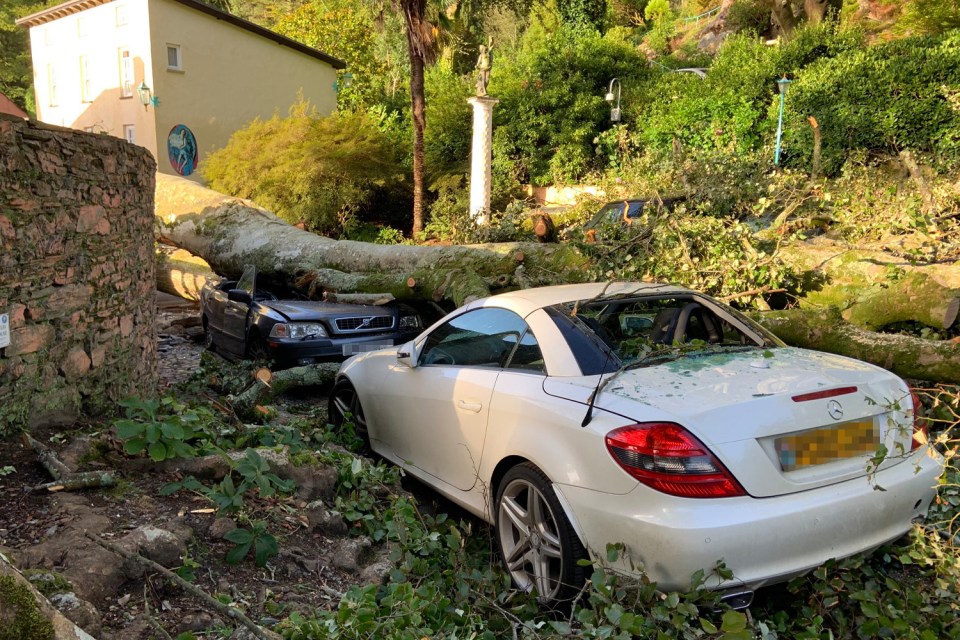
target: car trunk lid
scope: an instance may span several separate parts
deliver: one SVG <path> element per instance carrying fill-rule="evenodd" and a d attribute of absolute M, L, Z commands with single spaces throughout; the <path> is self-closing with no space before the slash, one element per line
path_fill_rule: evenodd
<path fill-rule="evenodd" d="M 661 364 L 624 371 L 605 384 L 595 408 L 615 412 L 631 420 L 675 422 L 689 429 L 719 457 L 752 496 L 771 496 L 800 491 L 868 475 L 868 462 L 883 444 L 890 454 L 880 467 L 897 463 L 911 447 L 912 419 L 904 410 L 911 405 L 904 383 L 872 365 L 833 355 L 790 348 L 743 352 L 692 354 Z M 583 383 L 570 385 L 553 378 L 545 387 L 546 392 L 586 401 L 592 390 Z"/>

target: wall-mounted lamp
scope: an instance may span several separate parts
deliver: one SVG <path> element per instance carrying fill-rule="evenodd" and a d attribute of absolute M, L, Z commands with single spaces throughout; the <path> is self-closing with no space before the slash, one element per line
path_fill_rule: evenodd
<path fill-rule="evenodd" d="M 149 106 L 153 106 L 155 109 L 159 104 L 159 98 L 153 95 L 149 86 L 143 80 L 137 89 L 138 96 L 146 111 Z"/>
<path fill-rule="evenodd" d="M 335 92 L 339 92 L 342 88 L 348 88 L 352 86 L 353 76 L 351 72 L 346 72 L 338 80 L 333 83 L 333 88 Z"/>
<path fill-rule="evenodd" d="M 611 111 L 610 118 L 611 122 L 619 122 L 621 119 L 620 98 L 621 92 L 621 84 L 618 78 L 613 78 L 610 82 L 608 90 L 605 96 L 605 101 L 611 104 Z M 614 93 L 614 86 L 616 83 L 616 93 Z"/>

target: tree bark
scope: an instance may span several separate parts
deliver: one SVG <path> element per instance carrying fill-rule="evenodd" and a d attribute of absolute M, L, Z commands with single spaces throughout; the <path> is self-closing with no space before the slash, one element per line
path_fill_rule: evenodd
<path fill-rule="evenodd" d="M 960 345 L 951 341 L 931 341 L 904 335 L 875 333 L 862 330 L 844 321 L 837 309 L 832 307 L 825 310 L 803 310 L 775 311 L 753 316 L 764 326 L 790 345 L 847 356 L 871 363 L 889 370 L 902 377 L 955 384 L 960 384 Z"/>
<path fill-rule="evenodd" d="M 956 321 L 958 299 L 960 295 L 960 264 L 928 264 L 916 263 L 870 247 L 849 247 L 820 238 L 812 241 L 782 247 L 779 255 L 788 264 L 805 274 L 804 288 L 807 293 L 800 303 L 804 307 L 836 306 L 842 310 L 845 318 L 864 329 L 877 329 L 896 322 L 915 321 L 937 329 L 949 328 Z"/>
<path fill-rule="evenodd" d="M 178 250 L 169 254 L 161 253 L 155 271 L 156 285 L 158 290 L 189 300 L 199 301 L 202 288 L 207 282 L 216 281 L 220 279 L 203 260 L 184 250 Z"/>
<path fill-rule="evenodd" d="M 408 49 L 411 67 L 410 85 L 413 131 L 413 235 L 423 231 L 424 181 L 424 133 L 426 124 L 425 107 L 424 73 L 427 56 L 427 44 L 424 38 L 424 17 L 426 6 L 426 0 L 400 0 L 400 5 L 404 15 L 406 25 Z"/>
<path fill-rule="evenodd" d="M 259 372 L 252 384 L 239 394 L 231 397 L 229 401 L 236 414 L 242 418 L 248 418 L 254 416 L 256 406 L 260 403 L 284 392 L 289 389 L 307 386 L 328 386 L 332 384 L 339 369 L 339 363 L 325 363 L 298 367 L 280 371 L 263 373 Z"/>
<path fill-rule="evenodd" d="M 217 274 L 238 277 L 246 264 L 256 264 L 259 275 L 269 281 L 321 296 L 324 291 L 389 294 L 400 300 L 445 301 L 457 306 L 472 298 L 487 296 L 494 289 L 513 285 L 532 286 L 582 281 L 588 263 L 572 246 L 532 243 L 507 243 L 465 246 L 378 245 L 351 241 L 335 241 L 296 228 L 250 202 L 222 195 L 179 177 L 158 175 L 156 201 L 157 238 L 203 258 Z"/>

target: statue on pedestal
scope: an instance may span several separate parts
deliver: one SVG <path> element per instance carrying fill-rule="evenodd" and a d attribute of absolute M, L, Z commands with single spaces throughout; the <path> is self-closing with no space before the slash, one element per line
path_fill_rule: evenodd
<path fill-rule="evenodd" d="M 477 96 L 482 97 L 487 96 L 487 86 L 489 82 L 490 72 L 493 60 L 493 45 L 492 36 L 488 38 L 488 45 L 480 45 L 478 60 L 476 64 L 477 74 L 476 86 L 477 90 Z"/>

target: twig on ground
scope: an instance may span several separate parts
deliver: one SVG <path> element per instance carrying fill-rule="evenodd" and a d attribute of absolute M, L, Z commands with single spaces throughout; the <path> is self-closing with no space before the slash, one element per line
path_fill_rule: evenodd
<path fill-rule="evenodd" d="M 94 487 L 105 487 L 114 485 L 113 475 L 108 472 L 86 472 L 78 473 L 73 471 L 59 459 L 54 451 L 24 432 L 22 439 L 25 445 L 31 447 L 38 455 L 38 459 L 40 463 L 54 479 L 54 482 L 46 483 L 33 487 L 33 491 L 47 490 L 51 492 Z"/>
<path fill-rule="evenodd" d="M 159 564 L 140 555 L 126 550 L 85 530 L 84 535 L 89 539 L 104 548 L 126 559 L 132 560 L 151 570 L 159 573 L 177 584 L 191 594 L 197 597 L 220 613 L 242 624 L 261 640 L 281 640 L 279 635 L 258 625 L 236 608 L 223 604 L 198 587 L 185 580 L 173 572 Z"/>

